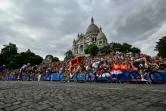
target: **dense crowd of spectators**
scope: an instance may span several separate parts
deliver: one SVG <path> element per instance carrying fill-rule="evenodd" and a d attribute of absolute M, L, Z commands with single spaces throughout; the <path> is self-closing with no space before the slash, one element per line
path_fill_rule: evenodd
<path fill-rule="evenodd" d="M 119 69 L 119 70 L 123 69 L 124 70 L 136 70 L 135 66 L 134 68 L 133 66 L 134 60 L 139 59 L 137 58 L 142 58 L 142 57 L 146 58 L 148 65 L 153 66 L 151 65 L 155 66 L 152 68 L 155 70 L 161 69 L 159 70 L 166 70 L 166 59 L 160 57 L 154 56 L 156 57 L 151 57 L 147 55 L 139 54 L 141 55 L 135 54 L 110 54 L 108 55 L 99 55 L 92 58 L 91 56 L 85 57 L 83 64 L 84 67 L 88 67 L 87 69 L 91 70 L 92 65 L 94 62 L 104 60 L 108 66 L 109 68 L 109 70 L 114 70 L 113 68 L 114 64 L 118 64 L 120 66 Z M 68 66 L 69 61 L 58 61 L 60 62 L 43 63 L 39 65 L 32 66 L 29 64 L 24 64 L 21 68 L 12 70 L 10 70 L 4 65 L 0 67 L 0 80 L 4 80 L 5 76 L 14 76 L 18 78 L 18 79 L 22 79 L 22 75 L 26 75 L 25 74 L 28 76 L 28 80 L 34 80 L 35 76 L 41 74 L 47 74 L 58 73 L 62 71 L 64 69 L 68 70 L 69 68 L 69 64 Z M 24 74 L 23 72 L 21 76 L 19 76 L 22 71 L 23 70 L 24 70 Z M 76 67 L 77 67 L 77 64 L 73 65 Z M 27 67 L 24 69 L 22 68 Z"/>

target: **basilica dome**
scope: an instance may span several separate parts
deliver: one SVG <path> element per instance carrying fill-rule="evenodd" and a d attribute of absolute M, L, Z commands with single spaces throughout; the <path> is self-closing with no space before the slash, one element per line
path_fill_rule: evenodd
<path fill-rule="evenodd" d="M 99 32 L 99 28 L 94 24 L 92 24 L 87 28 L 86 33 L 91 32 Z"/>
<path fill-rule="evenodd" d="M 100 31 L 97 25 L 94 24 L 94 20 L 92 16 L 91 21 L 91 26 L 90 24 L 86 31 L 86 33 L 93 32 L 99 32 Z"/>
<path fill-rule="evenodd" d="M 102 40 L 100 39 L 104 40 L 102 39 L 106 40 L 107 40 L 107 39 L 104 33 L 103 33 L 101 28 L 100 27 L 100 32 L 97 37 L 97 40 Z"/>

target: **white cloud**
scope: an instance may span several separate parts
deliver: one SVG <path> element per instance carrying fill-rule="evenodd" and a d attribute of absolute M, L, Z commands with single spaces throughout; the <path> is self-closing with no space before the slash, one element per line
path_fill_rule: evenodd
<path fill-rule="evenodd" d="M 158 0 L 154 1 L 150 0 L 146 0 L 142 1 L 138 0 L 70 0 L 70 2 L 67 0 L 61 0 L 57 1 L 53 0 L 1 0 L 0 3 L 0 47 L 1 49 L 3 44 L 7 44 L 10 42 L 17 44 L 19 51 L 25 51 L 29 49 L 37 54 L 41 55 L 43 57 L 48 54 L 52 54 L 62 59 L 64 58 L 64 53 L 72 47 L 72 43 L 73 39 L 77 37 L 78 32 L 84 34 L 87 28 L 90 23 L 90 18 L 94 15 L 95 24 L 99 26 L 101 25 L 105 34 L 110 42 L 114 41 L 119 42 L 127 42 L 137 47 L 141 48 L 142 52 L 152 55 L 157 54 L 154 51 L 155 43 L 158 39 L 166 35 L 166 24 L 165 26 L 166 18 L 166 0 Z"/>

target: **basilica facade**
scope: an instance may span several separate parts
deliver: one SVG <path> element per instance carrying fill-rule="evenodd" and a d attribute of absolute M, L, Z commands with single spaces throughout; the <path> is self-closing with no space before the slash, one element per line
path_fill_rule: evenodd
<path fill-rule="evenodd" d="M 85 55 L 84 50 L 89 44 L 95 44 L 100 48 L 106 45 L 109 45 L 107 39 L 107 38 L 103 32 L 102 33 L 102 28 L 100 27 L 99 29 L 98 26 L 94 24 L 94 20 L 92 16 L 91 20 L 91 24 L 88 27 L 85 34 L 78 34 L 77 38 L 73 40 L 72 50 L 74 55 L 77 56 Z"/>

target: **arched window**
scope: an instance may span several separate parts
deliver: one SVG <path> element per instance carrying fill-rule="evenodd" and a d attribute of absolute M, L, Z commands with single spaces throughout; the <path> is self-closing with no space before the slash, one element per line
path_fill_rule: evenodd
<path fill-rule="evenodd" d="M 82 53 L 83 49 L 83 45 L 80 46 L 80 50 Z"/>

